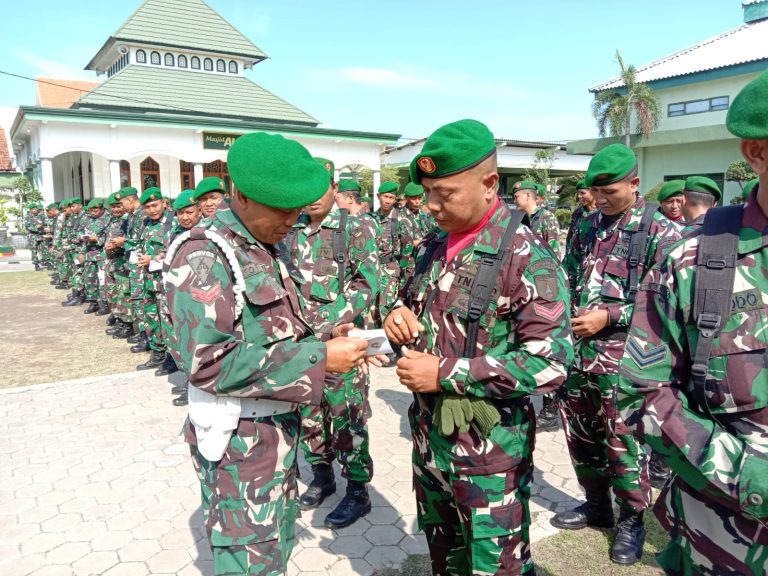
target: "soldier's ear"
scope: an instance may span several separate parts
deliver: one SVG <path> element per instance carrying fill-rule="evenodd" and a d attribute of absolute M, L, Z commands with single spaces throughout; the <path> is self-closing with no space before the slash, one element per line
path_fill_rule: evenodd
<path fill-rule="evenodd" d="M 484 194 L 492 196 L 495 196 L 498 188 L 499 176 L 497 172 L 493 171 L 494 172 L 489 172 L 484 175 L 482 180 L 483 190 Z"/>
<path fill-rule="evenodd" d="M 758 175 L 765 174 L 768 170 L 768 140 L 741 140 L 740 147 L 741 152 L 744 158 Z"/>

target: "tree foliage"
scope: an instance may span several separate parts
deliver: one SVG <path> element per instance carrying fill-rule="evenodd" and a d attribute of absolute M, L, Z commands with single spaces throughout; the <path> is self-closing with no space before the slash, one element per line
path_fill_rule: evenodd
<path fill-rule="evenodd" d="M 741 159 L 735 161 L 730 164 L 726 171 L 725 178 L 726 181 L 737 182 L 741 189 L 743 190 L 745 183 L 757 177 L 757 175 L 745 160 Z"/>
<path fill-rule="evenodd" d="M 374 194 L 373 185 L 373 170 L 366 168 L 364 168 L 359 171 L 358 181 L 360 184 L 363 195 L 370 195 Z M 402 186 L 402 182 L 397 168 L 393 166 L 382 166 L 380 172 L 380 182 L 391 181 L 397 182 L 399 186 Z"/>
<path fill-rule="evenodd" d="M 523 179 L 537 182 L 549 187 L 552 182 L 550 176 L 550 171 L 554 163 L 556 154 L 556 147 L 549 149 L 540 149 L 535 152 L 532 166 L 524 170 Z"/>
<path fill-rule="evenodd" d="M 657 202 L 659 193 L 661 189 L 665 182 L 660 182 L 647 191 L 643 196 L 646 202 Z"/>
<path fill-rule="evenodd" d="M 660 101 L 648 85 L 637 82 L 637 71 L 634 65 L 626 66 L 617 49 L 616 58 L 620 67 L 620 77 L 624 87 L 614 90 L 607 90 L 596 93 L 593 105 L 593 115 L 597 122 L 600 137 L 605 137 L 609 132 L 611 136 L 623 136 L 626 145 L 630 146 L 631 124 L 632 114 L 636 116 L 641 136 L 647 138 L 657 128 L 662 114 Z"/>

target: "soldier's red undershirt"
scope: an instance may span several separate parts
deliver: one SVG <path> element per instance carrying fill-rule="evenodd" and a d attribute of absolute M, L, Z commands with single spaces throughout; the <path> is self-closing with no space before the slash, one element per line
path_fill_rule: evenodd
<path fill-rule="evenodd" d="M 475 228 L 467 232 L 457 233 L 449 233 L 447 240 L 447 251 L 446 262 L 449 262 L 474 240 L 477 235 L 487 224 L 500 205 L 500 199 L 497 197 L 494 204 Z"/>

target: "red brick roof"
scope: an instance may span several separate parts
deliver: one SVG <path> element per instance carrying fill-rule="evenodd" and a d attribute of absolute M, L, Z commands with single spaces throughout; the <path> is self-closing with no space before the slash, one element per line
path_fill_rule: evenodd
<path fill-rule="evenodd" d="M 36 82 L 37 90 L 37 105 L 42 107 L 51 108 L 70 108 L 72 104 L 94 88 L 100 84 L 95 82 L 55 79 L 38 77 Z"/>
<path fill-rule="evenodd" d="M 0 126 L 0 172 L 4 172 L 13 171 L 13 167 L 11 161 L 11 157 L 8 148 L 6 136 L 4 129 Z"/>

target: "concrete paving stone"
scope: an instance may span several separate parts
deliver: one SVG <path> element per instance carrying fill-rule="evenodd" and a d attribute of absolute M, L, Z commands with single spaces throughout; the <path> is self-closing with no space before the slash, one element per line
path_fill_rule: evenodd
<path fill-rule="evenodd" d="M 184 508 L 181 503 L 175 500 L 167 499 L 161 499 L 159 504 L 146 509 L 144 512 L 148 519 L 153 520 L 162 520 L 171 518 L 184 510 Z"/>
<path fill-rule="evenodd" d="M 188 549 L 193 546 L 199 539 L 196 533 L 194 533 L 188 526 L 187 529 L 175 529 L 159 538 L 159 546 L 164 550 L 169 550 Z"/>
<path fill-rule="evenodd" d="M 374 572 L 374 568 L 366 560 L 359 558 L 342 558 L 332 567 L 331 574 L 334 576 L 371 576 Z"/>
<path fill-rule="evenodd" d="M 323 527 L 306 526 L 296 538 L 297 543 L 299 543 L 305 548 L 311 548 L 326 547 L 331 544 L 335 537 L 334 532 L 327 528 Z"/>
<path fill-rule="evenodd" d="M 397 522 L 397 521 L 400 516 L 396 510 L 388 506 L 376 506 L 371 508 L 371 512 L 364 518 L 373 525 L 391 525 Z"/>
<path fill-rule="evenodd" d="M 336 554 L 348 558 L 363 558 L 369 552 L 373 545 L 364 538 L 356 536 L 337 536 L 330 545 L 330 550 Z"/>
<path fill-rule="evenodd" d="M 117 550 L 117 554 L 121 562 L 144 562 L 162 550 L 160 544 L 154 540 L 131 540 Z"/>
<path fill-rule="evenodd" d="M 152 480 L 150 481 L 143 481 L 134 486 L 133 491 L 135 495 L 151 495 L 153 496 L 168 489 L 168 486 L 166 482 L 159 480 Z"/>
<path fill-rule="evenodd" d="M 89 482 L 96 483 L 104 482 L 108 483 L 122 476 L 121 470 L 117 468 L 108 468 L 102 467 L 102 469 L 88 476 Z"/>
<path fill-rule="evenodd" d="M 18 525 L 20 520 L 23 515 L 18 516 L 14 514 L 6 514 L 0 513 L 0 532 L 2 532 Z M 32 521 L 36 523 L 38 521 Z"/>
<path fill-rule="evenodd" d="M 23 524 L 35 523 L 38 524 L 47 520 L 59 514 L 59 509 L 55 506 L 37 506 L 17 516 L 17 522 Z M 0 528 L 4 528 L 1 525 Z"/>
<path fill-rule="evenodd" d="M 20 546 L 17 544 L 0 544 L 0 564 L 14 558 L 18 557 L 20 554 Z"/>
<path fill-rule="evenodd" d="M 81 476 L 86 477 L 103 469 L 100 462 L 94 462 L 90 460 L 77 466 L 70 468 L 68 472 L 70 477 L 77 476 Z"/>
<path fill-rule="evenodd" d="M 56 491 L 37 497 L 37 505 L 42 506 L 57 506 L 75 498 L 74 491 L 64 490 L 56 490 Z"/>
<path fill-rule="evenodd" d="M 14 494 L 14 498 L 35 498 L 53 491 L 53 487 L 52 483 L 44 482 L 34 482 L 36 483 L 22 484 L 16 487 Z"/>
<path fill-rule="evenodd" d="M 120 513 L 120 507 L 115 504 L 92 504 L 87 507 L 79 510 L 79 511 L 84 521 L 89 522 L 94 522 L 105 521 Z"/>
<path fill-rule="evenodd" d="M 102 576 L 148 576 L 150 573 L 146 565 L 142 562 L 130 562 L 128 563 L 121 563 L 116 565 L 104 572 Z"/>
<path fill-rule="evenodd" d="M 135 496 L 123 502 L 119 505 L 122 510 L 126 512 L 137 511 L 143 511 L 158 504 L 158 499 L 151 495 L 141 495 L 139 496 Z"/>
<path fill-rule="evenodd" d="M 41 523 L 41 532 L 64 532 L 74 524 L 80 523 L 82 519 L 80 514 L 66 513 L 62 514 L 59 514 Z"/>
<path fill-rule="evenodd" d="M 127 476 L 136 476 L 143 477 L 143 475 L 147 473 L 154 468 L 154 464 L 158 463 L 144 462 L 133 462 L 124 469 L 124 474 Z"/>
<path fill-rule="evenodd" d="M 35 571 L 30 574 L 30 576 L 72 576 L 72 570 L 70 566 L 64 565 L 53 565 L 42 567 Z"/>
<path fill-rule="evenodd" d="M 121 474 L 119 477 L 109 482 L 111 489 L 128 489 L 132 491 L 139 485 L 144 482 L 144 478 L 138 475 L 133 474 L 131 475 Z M 127 466 L 130 464 L 126 464 L 123 466 Z"/>
<path fill-rule="evenodd" d="M 68 527 L 64 533 L 66 540 L 70 542 L 89 542 L 99 535 L 107 530 L 107 524 L 102 521 L 82 521 L 74 524 Z"/>
<path fill-rule="evenodd" d="M 415 535 L 407 535 L 399 542 L 399 547 L 407 553 L 405 554 L 412 555 L 427 554 L 429 550 L 425 535 L 421 534 L 417 534 Z"/>
<path fill-rule="evenodd" d="M 34 508 L 39 505 L 44 505 L 36 502 L 35 498 L 31 497 L 26 498 L 16 498 L 3 502 L 2 507 L 2 514 L 9 514 L 20 515 Z M 54 506 L 57 504 L 51 504 Z"/>
<path fill-rule="evenodd" d="M 301 571 L 323 571 L 330 574 L 330 569 L 339 559 L 338 555 L 327 549 L 323 548 L 307 548 L 292 556 L 292 560 Z"/>
<path fill-rule="evenodd" d="M 331 532 L 337 536 L 361 536 L 367 532 L 371 528 L 371 524 L 365 519 L 367 518 L 363 518 L 358 520 L 350 526 L 333 531 Z"/>
<path fill-rule="evenodd" d="M 68 542 L 50 551 L 46 555 L 46 563 L 51 564 L 71 564 L 87 555 L 91 552 L 90 546 L 86 543 L 82 542 Z"/>
<path fill-rule="evenodd" d="M 63 533 L 54 532 L 49 533 L 43 533 L 33 536 L 21 544 L 21 550 L 24 555 L 29 554 L 46 553 L 64 543 L 65 539 Z"/>
<path fill-rule="evenodd" d="M 367 540 L 376 546 L 383 546 L 396 545 L 404 538 L 404 533 L 399 527 L 392 525 L 381 525 L 379 526 L 372 526 L 364 535 Z"/>
<path fill-rule="evenodd" d="M 191 526 L 198 526 L 202 525 L 203 519 L 202 510 L 198 509 L 192 513 L 185 511 L 178 514 L 171 518 L 171 524 L 176 529 L 180 529 L 187 528 Z"/>
<path fill-rule="evenodd" d="M 155 555 L 146 562 L 148 567 L 152 573 L 165 572 L 174 573 L 190 563 L 192 559 L 186 550 L 163 550 Z"/>
<path fill-rule="evenodd" d="M 131 532 L 126 530 L 116 531 L 109 530 L 94 538 L 91 542 L 92 549 L 95 551 L 100 551 L 109 550 L 116 551 L 132 540 L 132 536 Z"/>
<path fill-rule="evenodd" d="M 365 559 L 369 564 L 375 568 L 392 567 L 396 567 L 400 566 L 407 556 L 406 552 L 397 546 L 391 546 L 377 545 L 372 548 L 370 552 L 366 555 Z"/>
<path fill-rule="evenodd" d="M 169 521 L 165 520 L 149 520 L 137 526 L 131 531 L 133 538 L 140 539 L 157 539 L 173 530 L 173 527 Z"/>
<path fill-rule="evenodd" d="M 195 561 L 186 566 L 177 573 L 177 576 L 213 576 L 214 572 L 213 561 Z"/>
<path fill-rule="evenodd" d="M 2 543 L 11 545 L 24 543 L 33 537 L 40 534 L 40 526 L 37 522 L 33 524 L 18 524 L 5 529 L 2 532 Z"/>
<path fill-rule="evenodd" d="M 45 558 L 44 554 L 31 554 L 13 558 L 6 562 L 0 563 L 0 573 L 4 576 L 27 576 L 45 565 Z"/>
<path fill-rule="evenodd" d="M 417 515 L 415 514 L 404 515 L 400 516 L 399 520 L 395 524 L 407 535 L 411 535 L 418 534 L 419 532 Z"/>

